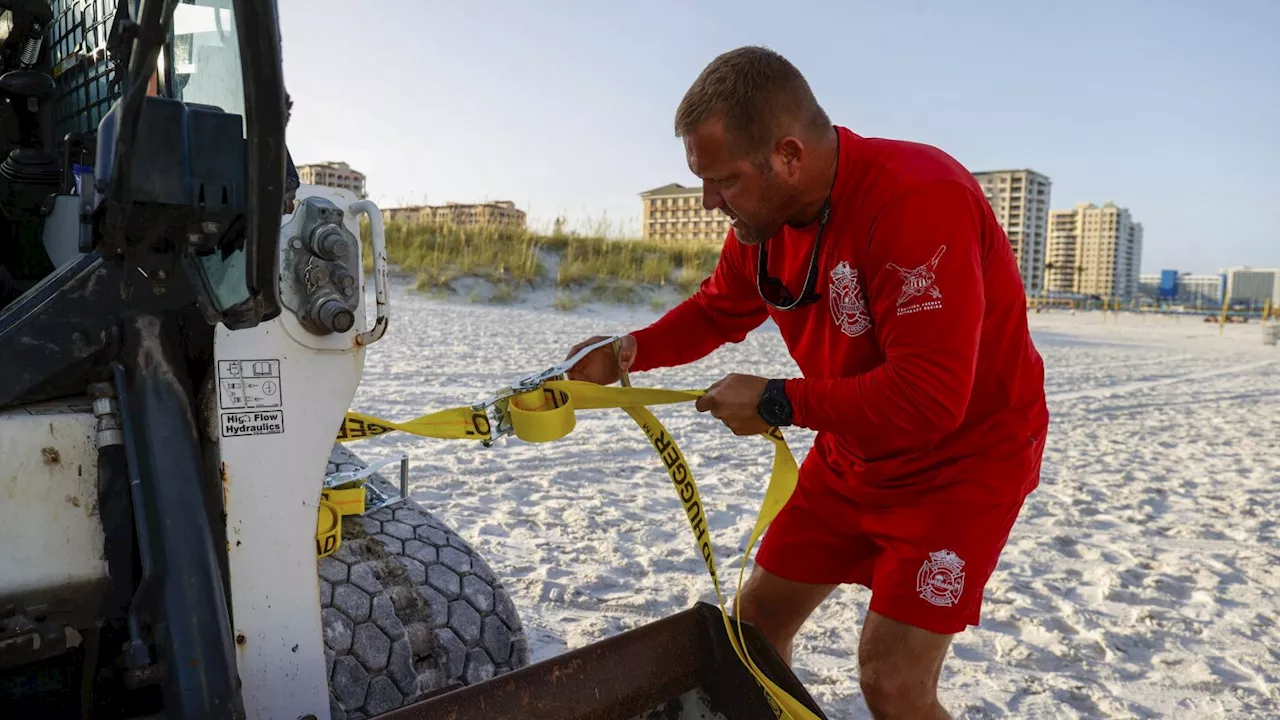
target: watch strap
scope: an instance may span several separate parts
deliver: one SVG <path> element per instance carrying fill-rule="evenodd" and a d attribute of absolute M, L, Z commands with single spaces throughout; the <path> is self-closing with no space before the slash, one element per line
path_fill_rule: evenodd
<path fill-rule="evenodd" d="M 772 426 L 783 427 L 791 425 L 793 418 L 792 406 L 786 392 L 786 379 L 771 379 L 767 382 L 759 404 L 758 412 L 762 418 Z"/>

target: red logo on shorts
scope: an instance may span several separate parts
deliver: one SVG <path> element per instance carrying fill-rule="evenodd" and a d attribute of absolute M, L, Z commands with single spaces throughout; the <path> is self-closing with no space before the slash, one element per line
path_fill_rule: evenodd
<path fill-rule="evenodd" d="M 949 607 L 955 605 L 960 599 L 963 589 L 965 574 L 961 571 L 966 563 L 952 551 L 944 550 L 930 553 L 930 559 L 925 562 L 919 571 L 917 579 L 917 589 L 923 599 L 936 606 Z"/>

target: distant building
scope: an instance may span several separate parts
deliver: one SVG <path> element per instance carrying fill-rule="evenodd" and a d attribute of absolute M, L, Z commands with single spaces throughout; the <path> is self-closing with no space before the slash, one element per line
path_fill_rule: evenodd
<path fill-rule="evenodd" d="M 422 212 L 425 206 L 404 206 L 406 207 L 386 208 L 381 208 L 384 223 L 390 223 L 394 222 L 411 224 L 416 223 L 423 222 Z"/>
<path fill-rule="evenodd" d="M 447 203 L 442 206 L 428 206 L 423 210 L 432 213 L 434 222 L 441 224 L 450 224 L 460 226 L 507 226 L 524 228 L 527 222 L 526 213 L 515 206 L 513 201 L 496 201 L 476 204 Z"/>
<path fill-rule="evenodd" d="M 1156 296 L 1156 298 L 1166 300 L 1176 300 L 1179 288 L 1179 273 L 1175 270 L 1164 270 L 1160 273 Z"/>
<path fill-rule="evenodd" d="M 1221 304 L 1225 280 L 1222 275 L 1181 273 L 1178 278 L 1178 290 L 1176 298 L 1179 302 L 1190 304 Z"/>
<path fill-rule="evenodd" d="M 1049 292 L 1091 295 L 1106 297 L 1128 297 L 1138 293 L 1143 236 L 1142 224 L 1133 220 L 1128 210 L 1109 201 L 1100 207 L 1089 203 L 1078 204 L 1074 210 L 1055 210 L 1050 212 L 1046 267 L 1046 287 Z"/>
<path fill-rule="evenodd" d="M 1261 308 L 1269 298 L 1273 304 L 1280 302 L 1280 269 L 1270 269 L 1243 267 L 1233 267 L 1222 271 L 1225 278 L 1231 304 L 1244 304 Z"/>
<path fill-rule="evenodd" d="M 1026 293 L 1030 295 L 1040 293 L 1044 283 L 1044 268 L 1046 260 L 1046 234 L 1052 182 L 1046 175 L 1027 169 L 977 172 L 973 174 L 983 189 L 997 219 L 1007 235 L 1015 254 Z"/>
<path fill-rule="evenodd" d="M 1051 211 L 1049 217 L 1049 226 L 1046 246 L 1045 287 L 1049 293 L 1079 294 L 1079 274 L 1083 268 L 1079 259 L 1080 224 L 1076 211 Z M 1154 297 L 1159 280 L 1159 275 L 1147 277 L 1148 283 L 1151 287 L 1151 295 Z"/>
<path fill-rule="evenodd" d="M 449 203 L 437 206 L 425 205 L 382 209 L 384 222 L 431 223 L 469 227 L 492 226 L 525 228 L 527 221 L 526 213 L 515 206 L 513 201 L 497 201 L 473 204 Z"/>
<path fill-rule="evenodd" d="M 1162 274 L 1143 273 L 1139 275 L 1138 288 L 1137 294 L 1154 299 L 1159 298 L 1161 290 Z"/>
<path fill-rule="evenodd" d="M 1222 299 L 1222 291 L 1225 281 L 1224 276 L 1212 274 L 1196 274 L 1171 270 L 1165 270 L 1156 274 L 1143 274 L 1139 276 L 1138 294 L 1154 300 L 1189 305 L 1207 305 L 1220 304 Z"/>
<path fill-rule="evenodd" d="M 642 235 L 645 240 L 659 243 L 718 244 L 724 241 L 731 223 L 730 218 L 719 210 L 706 210 L 702 204 L 702 190 L 672 183 L 640 194 L 643 206 L 642 225 Z"/>
<path fill-rule="evenodd" d="M 319 185 L 343 189 L 352 192 L 362 199 L 366 198 L 366 179 L 364 174 L 352 169 L 346 162 L 324 162 L 297 166 L 300 182 L 304 184 Z"/>

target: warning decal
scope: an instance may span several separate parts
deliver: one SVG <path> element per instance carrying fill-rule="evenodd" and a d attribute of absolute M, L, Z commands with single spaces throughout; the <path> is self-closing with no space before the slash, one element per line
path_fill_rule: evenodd
<path fill-rule="evenodd" d="M 250 436 L 283 433 L 283 411 L 278 409 L 273 411 L 235 412 L 225 412 L 221 414 L 222 437 Z"/>
<path fill-rule="evenodd" d="M 218 375 L 220 406 L 223 410 L 281 407 L 282 403 L 280 368 L 280 360 L 220 360 L 218 364 Z"/>
<path fill-rule="evenodd" d="M 232 437 L 280 434 L 284 432 L 284 415 L 282 408 L 280 360 L 261 359 L 257 360 L 218 360 L 218 380 L 221 427 L 221 437 Z"/>

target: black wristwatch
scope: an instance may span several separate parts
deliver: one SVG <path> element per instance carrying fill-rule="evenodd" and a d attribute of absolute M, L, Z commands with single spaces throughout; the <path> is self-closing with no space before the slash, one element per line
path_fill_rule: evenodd
<path fill-rule="evenodd" d="M 785 379 L 772 379 L 767 382 L 758 406 L 758 413 L 770 426 L 777 427 L 791 426 L 793 418 L 793 412 L 791 404 L 785 390 Z"/>

